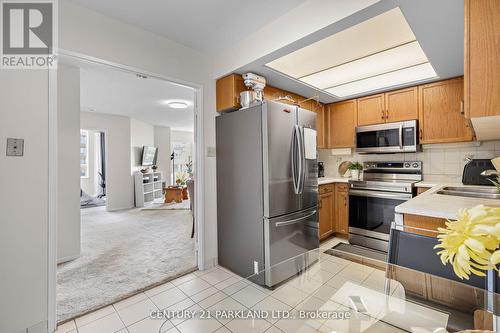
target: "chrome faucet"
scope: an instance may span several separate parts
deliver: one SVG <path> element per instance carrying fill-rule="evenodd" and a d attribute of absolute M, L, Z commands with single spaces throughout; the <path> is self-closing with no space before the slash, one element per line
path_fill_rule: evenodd
<path fill-rule="evenodd" d="M 499 172 L 495 170 L 486 170 L 482 172 L 481 173 L 480 175 L 485 177 L 489 177 L 493 176 L 500 177 L 500 172 Z"/>

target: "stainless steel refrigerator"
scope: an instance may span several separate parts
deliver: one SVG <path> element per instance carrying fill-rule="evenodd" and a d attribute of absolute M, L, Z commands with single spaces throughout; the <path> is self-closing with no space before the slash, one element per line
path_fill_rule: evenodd
<path fill-rule="evenodd" d="M 319 247 L 317 202 L 318 190 L 316 147 L 316 113 L 286 104 L 269 101 L 250 108 L 220 115 L 216 119 L 217 193 L 218 237 L 218 260 L 220 265 L 244 277 L 248 277 L 257 272 L 261 272 L 253 277 L 254 281 L 271 287 L 291 277 L 317 259 L 317 252 L 312 250 Z"/>

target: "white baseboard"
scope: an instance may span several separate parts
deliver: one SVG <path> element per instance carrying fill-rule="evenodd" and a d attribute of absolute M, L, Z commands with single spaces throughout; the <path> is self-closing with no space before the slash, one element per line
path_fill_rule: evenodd
<path fill-rule="evenodd" d="M 57 260 L 57 264 L 61 264 L 62 263 L 74 260 L 80 257 L 80 254 L 77 255 L 64 257 Z"/>

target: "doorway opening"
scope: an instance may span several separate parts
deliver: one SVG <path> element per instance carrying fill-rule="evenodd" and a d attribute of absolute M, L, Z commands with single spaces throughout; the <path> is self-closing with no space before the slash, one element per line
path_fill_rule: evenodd
<path fill-rule="evenodd" d="M 106 206 L 106 183 L 105 132 L 85 129 L 80 129 L 80 183 L 81 187 L 80 194 L 80 208 L 83 209 L 94 207 Z"/>
<path fill-rule="evenodd" d="M 64 168 L 66 177 L 78 180 L 80 196 L 78 214 L 67 214 L 67 218 L 61 218 L 60 210 L 74 207 L 79 197 L 59 192 L 57 198 L 57 256 L 56 315 L 58 323 L 85 314 L 197 269 L 198 265 L 197 243 L 200 236 L 195 227 L 195 221 L 199 224 L 195 202 L 200 202 L 199 194 L 197 153 L 201 143 L 197 141 L 196 102 L 198 90 L 157 77 L 141 74 L 128 69 L 70 56 L 60 56 L 57 73 L 58 145 L 68 146 L 68 138 L 74 139 L 75 157 L 71 159 L 71 169 L 68 156 L 58 156 L 58 169 Z M 182 193 L 178 200 L 167 200 L 167 193 Z M 190 149 L 177 150 L 177 142 L 181 142 Z M 73 168 L 78 158 L 80 167 Z M 177 154 L 177 163 L 170 158 Z M 65 126 L 67 121 L 71 121 L 71 126 Z"/>

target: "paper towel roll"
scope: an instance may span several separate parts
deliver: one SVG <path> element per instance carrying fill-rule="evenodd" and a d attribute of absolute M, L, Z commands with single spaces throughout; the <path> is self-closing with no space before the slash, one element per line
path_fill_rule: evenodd
<path fill-rule="evenodd" d="M 491 161 L 493 165 L 498 172 L 500 172 L 500 157 L 498 157 L 491 160 Z"/>

